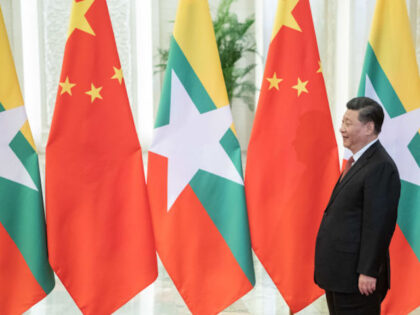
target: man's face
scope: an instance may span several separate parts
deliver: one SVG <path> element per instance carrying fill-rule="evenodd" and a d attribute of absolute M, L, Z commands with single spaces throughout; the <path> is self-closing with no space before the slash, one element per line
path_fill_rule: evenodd
<path fill-rule="evenodd" d="M 372 140 L 373 132 L 373 122 L 363 123 L 358 119 L 359 111 L 355 110 L 348 110 L 344 114 L 340 131 L 342 135 L 344 147 L 348 148 L 350 150 L 354 153 L 358 152 L 362 148 Z"/>

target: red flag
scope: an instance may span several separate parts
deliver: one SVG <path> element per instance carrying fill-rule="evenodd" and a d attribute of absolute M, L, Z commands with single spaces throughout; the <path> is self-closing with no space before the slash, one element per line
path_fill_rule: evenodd
<path fill-rule="evenodd" d="M 297 312 L 308 305 L 324 293 L 315 285 L 313 280 L 315 240 L 321 217 L 339 173 L 338 152 L 325 87 L 310 8 L 309 0 L 280 0 L 272 38 L 268 54 L 259 102 L 248 151 L 245 183 L 253 249 L 289 306 L 293 312 Z"/>
<path fill-rule="evenodd" d="M 144 176 L 141 151 L 132 117 L 107 6 L 105 0 L 84 0 L 73 3 L 72 13 L 55 110 L 46 152 L 46 196 L 48 243 L 50 251 L 50 260 L 54 270 L 84 314 L 111 314 L 153 281 L 157 275 L 155 248 Z"/>

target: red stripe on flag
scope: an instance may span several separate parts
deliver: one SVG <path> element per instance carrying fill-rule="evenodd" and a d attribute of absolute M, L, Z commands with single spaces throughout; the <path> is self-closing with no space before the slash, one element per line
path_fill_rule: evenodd
<path fill-rule="evenodd" d="M 167 186 L 167 159 L 158 155 L 149 152 L 149 169 L 148 174 L 154 174 L 148 177 L 148 184 L 157 250 L 162 262 L 188 307 L 195 314 L 213 314 L 218 313 L 236 300 L 252 288 L 251 284 L 237 262 L 222 236 L 189 185 L 183 191 L 168 213 L 166 196 Z"/>
<path fill-rule="evenodd" d="M 37 282 L 18 248 L 2 225 L 0 223 L 0 310 L 0 314 L 4 315 L 21 314 L 46 296 L 46 295 L 41 286 Z"/>
<path fill-rule="evenodd" d="M 390 246 L 391 268 L 391 288 L 382 306 L 382 315 L 405 315 L 414 310 L 418 305 L 419 300 L 418 295 L 413 293 L 419 291 L 420 279 L 420 262 L 406 239 L 398 225 L 397 226 Z"/>

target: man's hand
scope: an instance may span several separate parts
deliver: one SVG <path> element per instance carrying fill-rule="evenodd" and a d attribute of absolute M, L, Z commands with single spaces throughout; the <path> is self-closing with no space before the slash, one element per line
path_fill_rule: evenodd
<path fill-rule="evenodd" d="M 376 284 L 377 280 L 376 278 L 361 274 L 360 273 L 358 284 L 359 290 L 362 295 L 366 295 L 367 296 L 373 293 L 376 289 Z"/>

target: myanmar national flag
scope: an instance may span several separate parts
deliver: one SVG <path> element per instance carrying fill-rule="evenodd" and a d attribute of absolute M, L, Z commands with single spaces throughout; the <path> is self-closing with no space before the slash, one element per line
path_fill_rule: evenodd
<path fill-rule="evenodd" d="M 46 296 L 54 288 L 54 276 L 48 261 L 42 193 L 39 171 L 38 158 L 26 115 L 10 48 L 1 9 L 0 10 L 0 314 L 4 315 L 21 314 Z"/>
<path fill-rule="evenodd" d="M 245 185 L 249 214 L 253 249 L 292 311 L 297 313 L 324 293 L 314 282 L 314 259 L 316 234 L 333 187 L 339 176 L 338 151 L 321 67 L 309 0 L 279 0 L 259 101 L 248 150 Z"/>
<path fill-rule="evenodd" d="M 396 163 L 400 174 L 402 187 L 398 213 L 397 227 L 390 247 L 391 263 L 391 289 L 383 305 L 383 314 L 403 315 L 408 313 L 420 305 L 420 153 L 420 79 L 405 0 L 378 0 L 376 6 L 371 32 L 367 48 L 364 66 L 358 95 L 372 97 L 383 106 L 385 113 L 385 119 L 380 136 L 381 142 L 392 157 Z"/>
<path fill-rule="evenodd" d="M 207 0 L 180 0 L 170 46 L 170 52 L 160 104 L 155 124 L 154 137 L 148 160 L 148 187 L 153 219 L 157 250 L 163 264 L 190 310 L 195 314 L 214 314 L 221 311 L 251 289 L 255 283 L 241 164 L 241 152 L 233 124 Z"/>
<path fill-rule="evenodd" d="M 50 260 L 54 270 L 78 306 L 84 314 L 102 315 L 112 313 L 155 280 L 157 275 L 156 258 L 152 226 L 142 161 L 142 153 L 135 129 L 107 6 L 106 0 L 83 0 L 73 2 L 70 26 L 65 51 L 57 99 L 46 151 L 46 195 L 48 242 L 50 253 Z"/>

